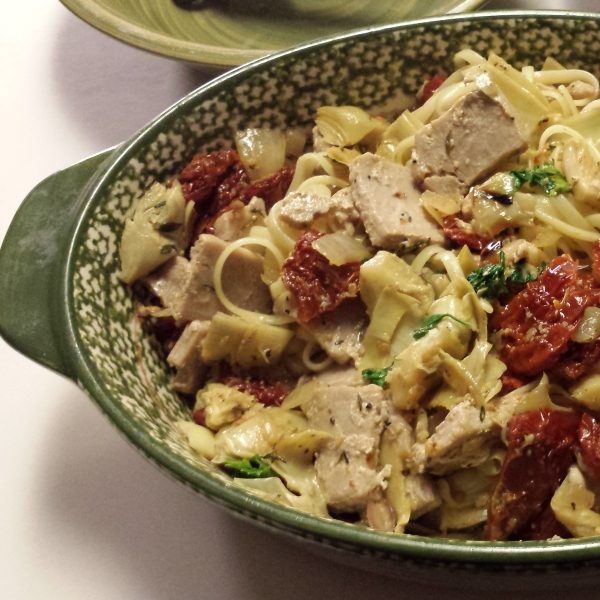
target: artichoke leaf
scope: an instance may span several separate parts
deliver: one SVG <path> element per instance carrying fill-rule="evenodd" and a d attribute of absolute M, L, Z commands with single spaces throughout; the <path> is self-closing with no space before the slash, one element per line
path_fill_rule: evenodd
<path fill-rule="evenodd" d="M 250 322 L 238 316 L 221 313 L 217 313 L 211 321 L 207 335 L 202 344 L 202 359 L 206 362 L 214 362 L 226 359 L 231 365 L 239 365 L 246 368 L 258 366 L 265 366 L 275 364 L 279 359 L 285 348 L 293 336 L 293 332 L 285 328 L 258 322 Z"/>
<path fill-rule="evenodd" d="M 175 181 L 170 189 L 156 181 L 138 201 L 133 216 L 126 220 L 119 250 L 121 265 L 120 279 L 126 283 L 131 283 L 147 275 L 174 256 L 183 254 L 190 240 L 194 203 L 186 203 L 179 181 Z"/>
<path fill-rule="evenodd" d="M 327 106 L 317 109 L 316 125 L 327 143 L 340 147 L 353 146 L 374 132 L 380 134 L 385 131 L 386 125 L 380 120 L 370 116 L 360 108 L 353 106 L 342 106 L 338 107 Z"/>

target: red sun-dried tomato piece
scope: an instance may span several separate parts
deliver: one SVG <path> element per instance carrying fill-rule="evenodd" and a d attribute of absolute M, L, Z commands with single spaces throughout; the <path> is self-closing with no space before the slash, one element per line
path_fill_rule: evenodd
<path fill-rule="evenodd" d="M 144 323 L 148 325 L 150 330 L 158 342 L 163 346 L 169 346 L 175 343 L 182 334 L 185 327 L 177 323 L 173 317 L 152 317 L 144 319 Z"/>
<path fill-rule="evenodd" d="M 549 501 L 544 507 L 539 515 L 530 521 L 526 527 L 521 531 L 520 536 L 521 540 L 536 541 L 541 541 L 551 539 L 556 536 L 558 536 L 564 539 L 568 539 L 573 536 L 568 529 L 557 519 Z"/>
<path fill-rule="evenodd" d="M 211 380 L 221 383 L 230 387 L 235 387 L 240 391 L 248 393 L 256 397 L 258 401 L 266 406 L 279 406 L 291 391 L 293 386 L 279 381 L 267 380 L 255 374 L 249 375 L 239 368 L 235 367 L 226 362 L 221 362 L 214 365 L 211 375 Z"/>
<path fill-rule="evenodd" d="M 593 250 L 594 258 L 592 266 L 592 274 L 595 282 L 600 284 L 600 240 L 595 242 L 594 241 Z"/>
<path fill-rule="evenodd" d="M 243 378 L 231 375 L 223 379 L 222 383 L 228 386 L 237 388 L 239 391 L 248 393 L 256 397 L 259 402 L 266 406 L 280 406 L 291 390 L 286 389 L 279 381 L 274 384 L 270 384 L 261 379 L 254 379 L 250 377 Z"/>
<path fill-rule="evenodd" d="M 516 295 L 499 313 L 498 322 L 503 331 L 500 358 L 515 376 L 534 376 L 555 366 L 561 357 L 569 348 L 569 341 L 573 332 L 581 320 L 586 307 L 598 304 L 600 300 L 600 289 L 595 287 L 590 276 L 578 274 L 578 263 L 566 255 L 554 259 L 542 274 L 538 280 L 527 284 L 526 288 Z"/>
<path fill-rule="evenodd" d="M 589 343 L 580 343 L 569 340 L 566 352 L 560 356 L 560 358 L 549 374 L 550 380 L 561 382 L 570 382 L 592 371 L 600 358 L 600 339 Z"/>
<path fill-rule="evenodd" d="M 214 233 L 214 222 L 223 214 L 231 210 L 234 202 L 238 201 L 246 205 L 256 196 L 264 200 L 266 208 L 270 209 L 272 205 L 284 197 L 294 176 L 295 168 L 283 167 L 273 174 L 254 182 L 250 183 L 249 178 L 241 162 L 233 163 L 203 204 L 200 211 L 203 217 L 197 227 L 197 233 Z"/>
<path fill-rule="evenodd" d="M 184 197 L 188 201 L 201 202 L 207 199 L 213 195 L 217 186 L 222 180 L 232 166 L 239 162 L 239 157 L 236 151 L 230 150 L 220 150 L 207 154 L 198 154 L 193 157 L 190 163 L 186 166 L 178 177 L 181 184 Z"/>
<path fill-rule="evenodd" d="M 334 310 L 344 299 L 357 296 L 358 289 L 360 262 L 352 262 L 337 266 L 331 264 L 328 259 L 312 247 L 312 243 L 323 235 L 315 230 L 308 230 L 297 241 L 291 256 L 287 259 L 282 268 L 282 279 L 285 286 L 293 295 L 297 302 L 298 308 L 298 321 L 307 322 L 326 312 Z"/>
<path fill-rule="evenodd" d="M 205 410 L 206 409 L 202 408 L 201 409 L 195 410 L 192 415 L 192 418 L 195 423 L 202 426 L 207 427 L 207 426 L 205 418 Z"/>
<path fill-rule="evenodd" d="M 443 74 L 435 74 L 430 80 L 426 82 L 423 88 L 419 102 L 420 105 L 424 104 L 444 82 L 447 78 L 447 75 Z"/>
<path fill-rule="evenodd" d="M 461 246 L 465 245 L 476 252 L 480 252 L 494 240 L 484 238 L 476 233 L 467 231 L 459 225 L 459 220 L 455 215 L 451 215 L 444 218 L 443 223 L 443 229 L 444 233 L 447 237 Z"/>
<path fill-rule="evenodd" d="M 598 482 L 600 482 L 600 420 L 587 413 L 582 416 L 578 432 L 579 442 L 582 461 L 585 466 Z"/>
<path fill-rule="evenodd" d="M 509 393 L 521 387 L 527 383 L 527 382 L 507 372 L 505 372 L 500 378 L 502 385 L 500 395 L 504 395 Z"/>
<path fill-rule="evenodd" d="M 251 198 L 246 199 L 246 191 L 249 185 L 249 177 L 243 165 L 240 161 L 236 161 L 229 168 L 225 176 L 216 187 L 207 213 L 212 216 L 227 208 L 233 201 L 240 200 L 246 205 Z"/>
<path fill-rule="evenodd" d="M 538 518 L 556 490 L 564 479 L 575 458 L 574 448 L 577 441 L 580 416 L 576 412 L 545 409 L 539 409 L 518 414 L 509 421 L 507 429 L 508 450 L 500 474 L 499 479 L 491 495 L 488 507 L 488 519 L 485 530 L 486 538 L 490 540 L 504 540 L 510 537 L 518 538 L 525 527 Z"/>
<path fill-rule="evenodd" d="M 291 167 L 283 167 L 273 174 L 256 181 L 250 184 L 245 191 L 246 204 L 254 197 L 256 196 L 264 200 L 266 208 L 269 209 L 278 201 L 284 198 L 294 176 L 295 169 Z"/>

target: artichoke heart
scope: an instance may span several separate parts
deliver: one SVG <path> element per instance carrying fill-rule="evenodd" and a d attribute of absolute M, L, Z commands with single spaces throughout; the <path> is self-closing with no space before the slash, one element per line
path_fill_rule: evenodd
<path fill-rule="evenodd" d="M 360 364 L 361 369 L 373 368 L 378 369 L 387 367 L 395 357 L 391 356 L 393 336 L 400 322 L 407 313 L 416 314 L 419 319 L 422 315 L 419 304 L 413 297 L 402 293 L 392 284 L 383 289 L 374 308 L 364 339 L 364 354 Z"/>
<path fill-rule="evenodd" d="M 119 277 L 124 283 L 131 283 L 147 275 L 174 256 L 182 254 L 189 243 L 194 203 L 186 203 L 180 183 L 176 180 L 172 187 L 168 188 L 158 182 L 154 183 L 139 200 L 132 218 L 126 221 L 120 248 L 121 270 Z"/>
<path fill-rule="evenodd" d="M 434 299 L 434 292 L 430 285 L 407 264 L 404 260 L 389 252 L 379 251 L 373 258 L 363 263 L 360 269 L 360 287 L 361 297 L 367 307 L 368 315 L 372 315 L 376 304 L 384 289 L 392 283 L 399 292 L 415 298 L 421 306 L 424 313 L 428 310 Z"/>
<path fill-rule="evenodd" d="M 335 146 L 344 147 L 352 146 L 358 143 L 370 134 L 379 135 L 385 131 L 387 124 L 370 116 L 360 108 L 351 106 L 343 106 L 337 107 L 328 106 L 317 109 L 318 116 L 316 120 L 316 124 L 326 142 Z"/>
<path fill-rule="evenodd" d="M 227 360 L 233 365 L 239 365 L 245 368 L 275 364 L 279 359 L 286 346 L 293 336 L 293 331 L 284 328 L 257 322 L 250 322 L 238 316 L 221 313 L 217 313 L 211 321 L 208 332 L 202 346 L 202 357 L 205 362 L 212 362 L 222 360 Z"/>

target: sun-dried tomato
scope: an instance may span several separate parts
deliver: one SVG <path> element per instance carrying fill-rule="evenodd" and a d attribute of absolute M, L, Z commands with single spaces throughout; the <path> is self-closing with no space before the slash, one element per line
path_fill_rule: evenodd
<path fill-rule="evenodd" d="M 285 286 L 293 295 L 297 302 L 298 308 L 298 321 L 307 322 L 323 313 L 334 310 L 344 299 L 357 296 L 358 289 L 360 262 L 352 262 L 337 266 L 331 264 L 328 259 L 312 247 L 312 243 L 323 235 L 315 230 L 308 230 L 298 239 L 291 256 L 287 259 L 282 268 L 282 279 Z"/>
<path fill-rule="evenodd" d="M 578 434 L 582 461 L 585 466 L 598 482 L 600 482 L 600 421 L 596 418 L 587 413 L 583 415 L 580 423 Z"/>
<path fill-rule="evenodd" d="M 231 387 L 235 387 L 240 391 L 248 393 L 255 396 L 259 402 L 267 406 L 279 406 L 291 391 L 294 388 L 292 384 L 272 379 L 266 378 L 257 373 L 249 374 L 239 367 L 230 365 L 229 363 L 222 361 L 213 365 L 211 372 L 210 379 Z"/>
<path fill-rule="evenodd" d="M 527 382 L 507 372 L 506 372 L 501 376 L 500 380 L 502 384 L 502 388 L 500 392 L 501 396 L 511 392 L 521 387 L 527 383 Z"/>
<path fill-rule="evenodd" d="M 284 167 L 273 174 L 250 184 L 246 182 L 245 171 L 240 171 L 237 165 L 233 166 L 234 171 L 218 187 L 208 215 L 200 224 L 198 233 L 214 233 L 214 225 L 216 220 L 225 213 L 233 209 L 233 202 L 239 201 L 247 205 L 255 196 L 264 200 L 267 210 L 284 197 L 294 175 L 295 169 L 288 167 Z"/>
<path fill-rule="evenodd" d="M 589 343 L 580 343 L 569 340 L 566 352 L 560 356 L 560 358 L 549 374 L 550 379 L 555 382 L 570 382 L 592 371 L 600 358 L 600 339 Z"/>
<path fill-rule="evenodd" d="M 243 378 L 231 375 L 226 377 L 221 381 L 226 385 L 237 388 L 240 391 L 248 393 L 256 397 L 258 401 L 266 406 L 280 406 L 289 393 L 289 390 L 284 387 L 279 381 L 274 384 L 270 384 L 261 379 L 254 379 L 250 377 Z"/>
<path fill-rule="evenodd" d="M 201 233 L 214 233 L 214 224 L 217 218 L 229 210 L 233 202 L 239 201 L 246 205 L 256 196 L 263 199 L 267 209 L 284 197 L 294 176 L 295 168 L 283 167 L 273 174 L 251 183 L 248 175 L 236 152 L 231 150 L 220 150 L 207 155 L 203 154 L 196 155 L 188 166 L 186 166 L 179 177 L 186 200 L 195 202 L 198 216 L 192 241 L 192 245 Z"/>
<path fill-rule="evenodd" d="M 566 527 L 557 519 L 549 501 L 541 511 L 541 513 L 531 520 L 524 529 L 522 529 L 519 536 L 521 540 L 532 541 L 541 541 L 551 539 L 556 536 L 558 536 L 564 539 L 568 539 L 573 536 Z"/>
<path fill-rule="evenodd" d="M 537 281 L 531 282 L 500 311 L 498 321 L 503 331 L 500 358 L 512 373 L 518 376 L 534 376 L 555 366 L 561 357 L 569 348 L 570 337 L 582 318 L 586 307 L 598 304 L 600 300 L 600 288 L 595 287 L 591 277 L 578 273 L 578 263 L 566 255 L 555 258 L 545 270 Z"/>
<path fill-rule="evenodd" d="M 592 274 L 595 281 L 600 284 L 600 240 L 595 242 L 594 241 L 593 250 L 594 258 L 592 266 Z"/>
<path fill-rule="evenodd" d="M 447 75 L 443 74 L 436 74 L 428 81 L 425 84 L 419 100 L 419 105 L 424 104 L 443 83 L 447 79 Z"/>
<path fill-rule="evenodd" d="M 207 154 L 198 154 L 193 157 L 190 163 L 186 166 L 178 177 L 182 187 L 183 194 L 187 201 L 202 202 L 212 196 L 216 188 L 232 166 L 239 162 L 239 157 L 236 151 L 230 150 L 220 150 Z"/>
<path fill-rule="evenodd" d="M 476 252 L 480 252 L 486 248 L 493 240 L 484 238 L 477 234 L 476 233 L 467 231 L 459 225 L 459 220 L 455 215 L 451 215 L 444 218 L 443 223 L 443 229 L 444 233 L 447 237 L 461 246 L 465 245 Z"/>
<path fill-rule="evenodd" d="M 575 460 L 575 447 L 578 437 L 580 415 L 574 412 L 545 409 L 539 409 L 518 414 L 509 421 L 507 429 L 508 450 L 500 474 L 499 479 L 491 496 L 488 507 L 488 519 L 485 532 L 487 540 L 504 540 L 510 537 L 518 539 L 522 531 L 530 523 L 538 518 L 556 490 L 564 479 L 570 467 Z"/>
<path fill-rule="evenodd" d="M 202 408 L 201 409 L 195 410 L 192 415 L 192 419 L 196 424 L 201 425 L 205 427 L 207 426 L 205 418 L 205 410 L 206 409 Z"/>
<path fill-rule="evenodd" d="M 291 167 L 283 167 L 273 174 L 254 182 L 247 187 L 245 194 L 247 204 L 255 196 L 264 200 L 267 210 L 271 208 L 276 202 L 284 198 L 294 176 L 295 169 Z"/>
<path fill-rule="evenodd" d="M 251 198 L 247 198 L 247 190 L 249 185 L 249 177 L 243 165 L 240 161 L 235 161 L 230 167 L 225 176 L 216 187 L 215 192 L 207 211 L 209 215 L 215 215 L 229 206 L 234 200 L 240 200 L 246 205 Z"/>

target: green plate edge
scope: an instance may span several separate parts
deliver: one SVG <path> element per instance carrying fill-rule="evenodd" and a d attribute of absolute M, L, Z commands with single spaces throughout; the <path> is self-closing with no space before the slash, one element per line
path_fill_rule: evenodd
<path fill-rule="evenodd" d="M 173 58 L 197 63 L 221 70 L 245 64 L 275 52 L 280 52 L 284 48 L 262 49 L 238 49 L 187 41 L 172 36 L 151 31 L 117 15 L 96 3 L 95 0 L 60 0 L 63 5 L 80 18 L 97 29 L 127 43 L 151 52 Z M 448 14 L 464 13 L 475 9 L 487 0 L 461 0 Z M 429 6 L 425 1 L 424 6 Z"/>
<path fill-rule="evenodd" d="M 75 324 L 73 300 L 74 251 L 88 217 L 94 209 L 93 199 L 132 156 L 136 147 L 153 137 L 187 104 L 196 103 L 216 90 L 235 85 L 249 69 L 257 69 L 272 62 L 284 60 L 291 52 L 299 56 L 315 49 L 355 37 L 363 37 L 391 30 L 401 30 L 435 23 L 458 22 L 467 20 L 560 18 L 600 21 L 600 14 L 560 11 L 494 11 L 413 21 L 402 24 L 371 28 L 360 32 L 344 34 L 309 43 L 254 62 L 222 76 L 187 96 L 152 121 L 148 126 L 118 149 L 111 164 L 100 169 L 88 187 L 87 207 L 82 213 L 77 224 L 60 285 L 60 296 L 67 299 L 61 316 L 75 380 L 126 437 L 154 463 L 173 477 L 200 492 L 209 499 L 234 511 L 268 526 L 359 555 L 371 553 L 378 557 L 396 559 L 400 568 L 403 559 L 412 559 L 494 567 L 531 566 L 531 571 L 558 563 L 597 564 L 600 558 L 600 544 L 597 539 L 567 540 L 552 542 L 476 542 L 456 540 L 443 540 L 383 533 L 309 515 L 251 496 L 232 485 L 221 482 L 193 467 L 184 460 L 156 444 L 150 436 L 131 422 L 123 408 L 116 404 L 91 367 L 92 362 L 85 354 Z"/>

